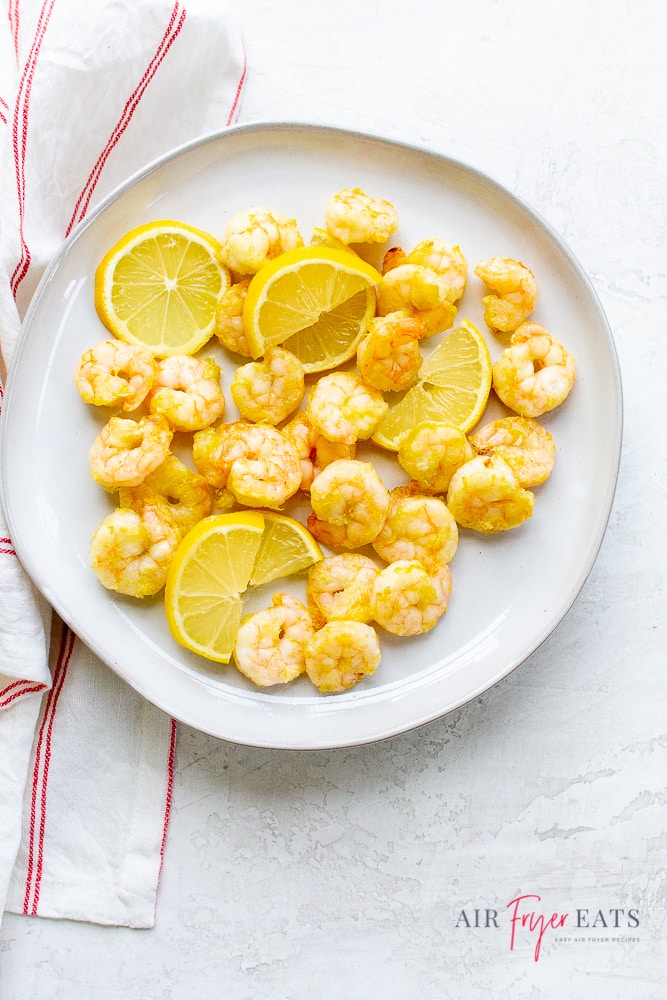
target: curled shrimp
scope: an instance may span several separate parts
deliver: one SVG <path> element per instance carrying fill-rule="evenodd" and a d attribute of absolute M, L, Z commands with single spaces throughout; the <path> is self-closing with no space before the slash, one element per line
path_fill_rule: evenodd
<path fill-rule="evenodd" d="M 537 283 L 533 274 L 524 264 L 511 258 L 494 257 L 484 261 L 480 261 L 473 271 L 487 286 L 491 293 L 483 298 L 484 312 L 484 321 L 490 329 L 502 333 L 511 333 L 534 311 L 538 295 Z"/>
<path fill-rule="evenodd" d="M 307 407 L 307 415 L 318 433 L 329 440 L 353 445 L 358 439 L 369 439 L 389 408 L 380 391 L 372 386 L 367 386 L 359 376 L 352 372 L 334 372 L 319 379 L 310 392 Z"/>
<path fill-rule="evenodd" d="M 452 477 L 447 495 L 447 505 L 459 525 L 485 534 L 496 533 L 516 528 L 533 515 L 534 494 L 520 486 L 517 477 L 503 457 L 493 454 L 488 456 L 477 456 L 459 468 Z"/>
<path fill-rule="evenodd" d="M 239 421 L 196 432 L 193 441 L 193 460 L 196 467 L 214 488 L 227 487 L 239 503 L 252 507 L 259 506 L 278 508 L 299 489 L 301 481 L 301 466 L 298 453 L 293 441 L 287 435 L 268 425 L 252 424 Z"/>
<path fill-rule="evenodd" d="M 458 544 L 458 529 L 455 519 L 444 501 L 434 496 L 405 495 L 399 490 L 398 495 L 391 491 L 389 505 L 383 526 L 372 544 L 376 552 L 388 563 L 402 560 L 419 561 L 429 573 L 450 562 L 456 552 Z"/>
<path fill-rule="evenodd" d="M 356 445 L 330 441 L 317 432 L 309 418 L 305 412 L 299 412 L 286 424 L 282 428 L 282 432 L 290 437 L 294 442 L 300 459 L 302 474 L 300 489 L 308 492 L 315 477 L 324 468 L 335 460 L 345 458 L 355 458 Z"/>
<path fill-rule="evenodd" d="M 221 261 L 233 271 L 243 275 L 254 275 L 266 263 L 289 250 L 303 245 L 303 240 L 295 220 L 282 214 L 263 207 L 252 207 L 234 215 L 228 223 L 219 256 Z"/>
<path fill-rule="evenodd" d="M 358 345 L 357 354 L 357 365 L 362 378 L 366 384 L 382 391 L 401 391 L 409 388 L 416 379 L 422 360 L 419 342 L 426 334 L 426 325 L 423 319 L 400 312 L 374 318 L 370 321 L 367 333 Z"/>
<path fill-rule="evenodd" d="M 313 512 L 308 519 L 308 526 L 312 534 L 326 545 L 351 549 L 358 548 L 373 541 L 380 532 L 389 504 L 389 494 L 372 465 L 366 462 L 341 459 L 331 463 L 313 480 L 310 493 Z"/>
<path fill-rule="evenodd" d="M 456 306 L 451 300 L 450 293 L 439 274 L 432 268 L 421 264 L 407 262 L 407 256 L 402 263 L 396 263 L 395 257 L 390 269 L 385 271 L 377 288 L 377 314 L 383 316 L 398 312 L 419 318 L 424 322 L 427 336 L 449 329 L 452 325 L 457 312 Z"/>
<path fill-rule="evenodd" d="M 106 588 L 125 595 L 140 598 L 157 594 L 165 584 L 169 566 L 182 536 L 174 518 L 164 504 L 147 500 L 138 510 L 118 508 L 105 517 L 93 536 L 91 547 L 91 565 L 99 580 Z"/>
<path fill-rule="evenodd" d="M 120 507 L 134 510 L 140 513 L 147 501 L 161 502 L 166 505 L 183 535 L 200 520 L 210 514 L 213 508 L 213 490 L 203 476 L 189 468 L 174 455 L 170 453 L 164 461 L 138 486 L 122 488 L 119 492 L 119 501 Z"/>
<path fill-rule="evenodd" d="M 252 357 L 252 351 L 247 342 L 243 322 L 243 310 L 246 297 L 251 278 L 247 277 L 231 285 L 221 296 L 217 304 L 215 333 L 221 346 L 237 354 L 247 358 Z"/>
<path fill-rule="evenodd" d="M 332 621 L 327 623 L 312 636 L 305 649 L 306 672 L 311 682 L 323 693 L 342 693 L 364 678 L 373 674 L 381 660 L 380 643 L 376 632 L 371 625 L 356 621 Z"/>
<path fill-rule="evenodd" d="M 141 346 L 120 341 L 105 340 L 84 352 L 75 373 L 75 384 L 84 401 L 97 406 L 119 406 L 126 412 L 136 409 L 144 400 L 153 386 L 157 364 L 152 353 Z"/>
<path fill-rule="evenodd" d="M 384 243 L 398 227 L 398 214 L 392 204 L 384 199 L 369 195 L 359 187 L 342 189 L 328 200 L 325 212 L 325 226 L 329 234 L 346 245 L 352 243 Z"/>
<path fill-rule="evenodd" d="M 511 338 L 509 347 L 504 350 L 493 367 L 493 388 L 503 403 L 523 417 L 535 418 L 557 407 L 566 399 L 574 384 L 576 371 L 574 359 L 561 343 L 539 324 L 528 322 L 520 325 Z"/>
<path fill-rule="evenodd" d="M 304 673 L 306 668 L 305 648 L 315 631 L 307 609 L 299 600 L 287 593 L 280 593 L 273 596 L 273 606 L 250 615 L 241 622 L 236 638 L 233 653 L 234 661 L 239 671 L 256 685 L 264 687 L 288 683 Z"/>
<path fill-rule="evenodd" d="M 400 465 L 424 491 L 431 493 L 445 493 L 455 470 L 473 457 L 475 453 L 466 436 L 460 429 L 433 421 L 425 421 L 412 428 L 402 436 L 399 442 L 397 458 Z"/>
<path fill-rule="evenodd" d="M 295 355 L 280 347 L 275 347 L 267 351 L 263 360 L 250 362 L 237 368 L 230 386 L 230 394 L 242 417 L 257 422 L 264 422 L 274 425 L 283 421 L 298 407 L 305 393 L 305 378 L 303 366 Z"/>
<path fill-rule="evenodd" d="M 517 477 L 520 486 L 527 488 L 545 483 L 553 468 L 556 450 L 553 435 L 533 419 L 519 416 L 510 416 L 485 424 L 470 437 L 470 444 L 478 454 L 498 454 L 508 463 Z"/>
<path fill-rule="evenodd" d="M 448 565 L 442 565 L 434 572 L 429 573 L 419 560 L 396 560 L 380 571 L 374 583 L 372 597 L 373 619 L 383 628 L 392 634 L 400 636 L 412 636 L 424 633 L 432 629 L 448 608 L 452 585 L 451 574 Z"/>
<path fill-rule="evenodd" d="M 439 279 L 443 297 L 453 304 L 459 301 L 464 294 L 467 282 L 468 267 L 466 259 L 458 246 L 451 245 L 437 238 L 421 241 L 406 255 L 400 247 L 395 247 L 388 251 L 383 260 L 383 274 L 403 264 L 415 265 L 429 269 L 437 275 Z"/>
<path fill-rule="evenodd" d="M 220 380 L 220 367 L 212 357 L 200 359 L 189 356 L 173 355 L 160 360 L 157 366 L 155 383 L 148 400 L 149 411 L 154 414 L 162 414 L 174 430 L 185 431 L 197 431 L 209 426 L 223 415 L 225 408 L 225 401 Z"/>
<path fill-rule="evenodd" d="M 306 589 L 306 598 L 313 623 L 317 629 L 329 621 L 346 620 L 369 622 L 372 617 L 370 598 L 373 583 L 379 569 L 371 559 L 361 553 L 343 553 L 338 555 L 328 556 L 314 564 L 310 569 Z"/>
<path fill-rule="evenodd" d="M 91 478 L 109 490 L 137 486 L 164 461 L 167 456 L 173 435 L 173 431 L 164 417 L 160 415 L 149 415 L 137 421 L 130 418 L 112 417 L 97 436 L 89 452 Z"/>

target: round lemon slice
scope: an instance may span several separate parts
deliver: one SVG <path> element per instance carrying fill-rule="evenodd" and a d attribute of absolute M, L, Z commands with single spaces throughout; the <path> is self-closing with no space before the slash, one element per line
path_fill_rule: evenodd
<path fill-rule="evenodd" d="M 192 355 L 208 341 L 214 332 L 218 299 L 230 284 L 229 271 L 217 260 L 220 244 L 209 234 L 177 221 L 161 220 L 140 226 L 127 233 L 105 255 L 96 270 L 94 297 L 96 309 L 102 321 L 117 338 L 148 348 L 157 358 L 176 354 Z"/>
<path fill-rule="evenodd" d="M 318 351 L 324 351 L 325 364 L 328 356 L 339 357 L 340 348 L 336 341 L 336 316 L 344 323 L 348 317 L 344 306 L 358 294 L 374 288 L 382 278 L 378 271 L 351 251 L 326 246 L 304 246 L 288 251 L 262 267 L 251 280 L 244 303 L 243 322 L 247 341 L 254 357 L 261 357 L 270 347 L 285 343 L 298 334 L 303 334 L 301 341 L 292 339 L 290 349 L 307 339 L 319 339 Z M 361 322 L 365 321 L 370 299 L 364 295 L 351 309 Z M 319 325 L 328 318 L 330 328 L 327 333 Z"/>
<path fill-rule="evenodd" d="M 492 365 L 486 341 L 474 325 L 464 319 L 459 325 L 444 335 L 443 339 L 422 364 L 417 381 L 388 412 L 381 422 L 372 438 L 373 442 L 389 450 L 397 451 L 401 435 L 423 421 L 434 421 L 456 427 L 466 433 L 479 422 L 485 410 L 491 389 Z"/>

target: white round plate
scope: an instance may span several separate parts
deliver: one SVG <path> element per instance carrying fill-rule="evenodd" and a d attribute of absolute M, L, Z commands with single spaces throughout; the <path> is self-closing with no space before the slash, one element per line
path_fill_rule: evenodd
<path fill-rule="evenodd" d="M 263 747 L 309 749 L 365 744 L 408 730 L 451 711 L 488 689 L 529 656 L 558 624 L 578 594 L 595 560 L 606 526 L 615 487 L 621 442 L 622 404 L 617 359 L 607 322 L 587 277 L 562 241 L 530 208 L 493 180 L 457 161 L 404 144 L 354 132 L 304 124 L 259 124 L 234 127 L 179 149 L 143 170 L 107 199 L 67 240 L 44 276 L 29 310 L 5 397 L 2 423 L 3 493 L 12 540 L 27 573 L 54 608 L 99 657 L 145 697 L 179 720 L 223 739 Z M 313 227 L 322 224 L 326 200 L 339 189 L 355 185 L 388 199 L 399 209 L 400 227 L 390 244 L 410 248 L 421 239 L 437 237 L 460 245 L 470 264 L 470 283 L 458 311 L 485 333 L 493 359 L 504 346 L 483 325 L 481 299 L 485 289 L 471 271 L 479 259 L 504 255 L 525 261 L 536 275 L 541 293 L 534 317 L 563 341 L 577 359 L 576 386 L 563 406 L 541 419 L 557 440 L 557 461 L 551 478 L 537 490 L 534 517 L 519 529 L 490 538 L 464 531 L 452 564 L 453 594 L 447 614 L 429 634 L 409 640 L 381 634 L 383 657 L 376 674 L 342 695 L 321 696 L 305 678 L 281 688 L 257 690 L 231 666 L 221 667 L 187 652 L 171 639 L 160 598 L 141 602 L 115 595 L 99 585 L 89 566 L 89 539 L 114 502 L 90 478 L 86 453 L 107 415 L 83 404 L 72 379 L 80 353 L 108 335 L 93 307 L 94 268 L 110 246 L 131 227 L 160 218 L 176 218 L 221 236 L 231 215 L 253 205 L 267 206 L 296 218 L 307 243 Z M 393 461 L 370 447 L 358 456 L 371 454 L 388 486 L 401 481 Z M 202 353 L 218 353 L 228 388 L 232 365 L 215 345 Z M 304 581 L 289 584 L 297 594 Z"/>

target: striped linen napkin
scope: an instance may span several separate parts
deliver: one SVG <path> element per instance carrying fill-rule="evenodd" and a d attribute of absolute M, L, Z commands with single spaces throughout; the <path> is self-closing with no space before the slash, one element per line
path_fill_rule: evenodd
<path fill-rule="evenodd" d="M 233 123 L 245 78 L 245 58 L 240 31 L 223 0 L 145 0 L 141 4 L 117 0 L 4 0 L 6 17 L 0 19 L 0 392 L 11 364 L 22 318 L 49 259 L 91 208 L 131 174 L 175 146 Z M 152 927 L 168 824 L 174 761 L 176 724 L 108 671 L 48 606 L 23 573 L 0 513 L 0 911 L 138 927 Z"/>

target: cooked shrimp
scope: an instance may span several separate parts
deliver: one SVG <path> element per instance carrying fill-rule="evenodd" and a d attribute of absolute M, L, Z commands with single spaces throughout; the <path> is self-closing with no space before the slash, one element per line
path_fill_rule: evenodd
<path fill-rule="evenodd" d="M 535 420 L 518 416 L 511 416 L 491 422 L 483 426 L 471 436 L 470 443 L 478 454 L 498 454 L 508 463 L 517 477 L 520 486 L 526 488 L 542 484 L 549 476 L 553 468 L 556 450 L 553 436 Z"/>
<path fill-rule="evenodd" d="M 306 590 L 306 598 L 314 626 L 318 629 L 328 621 L 339 620 L 349 620 L 369 622 L 372 617 L 370 598 L 373 583 L 379 569 L 371 559 L 361 553 L 344 553 L 326 557 L 313 565 L 309 572 Z"/>
<path fill-rule="evenodd" d="M 226 513 L 232 510 L 236 503 L 236 499 L 232 493 L 225 487 L 213 488 L 213 494 L 212 513 Z"/>
<path fill-rule="evenodd" d="M 398 227 L 398 215 L 393 205 L 384 199 L 368 195 L 361 188 L 357 187 L 352 189 L 344 188 L 328 200 L 325 213 L 325 227 L 331 235 L 345 244 L 356 243 L 384 243 Z"/>
<path fill-rule="evenodd" d="M 559 341 L 555 338 L 540 324 L 530 322 L 521 324 L 512 336 L 509 347 L 505 349 L 493 367 L 493 388 L 503 403 L 523 417 L 535 418 L 555 408 L 565 400 L 573 387 L 576 372 L 574 359 Z"/>
<path fill-rule="evenodd" d="M 524 264 L 511 258 L 494 257 L 484 261 L 480 261 L 473 271 L 487 286 L 492 294 L 483 297 L 484 313 L 484 320 L 491 330 L 502 333 L 511 333 L 534 311 L 539 291 L 534 275 Z"/>
<path fill-rule="evenodd" d="M 233 284 L 222 294 L 217 304 L 215 334 L 223 347 L 246 358 L 252 357 L 252 351 L 248 344 L 245 334 L 243 322 L 243 311 L 246 294 L 251 278 L 247 277 Z"/>
<path fill-rule="evenodd" d="M 269 425 L 252 424 L 238 421 L 197 432 L 193 441 L 193 460 L 196 467 L 214 488 L 227 487 L 239 503 L 249 506 L 263 506 L 278 508 L 299 489 L 301 481 L 301 466 L 296 446 L 291 438 Z"/>
<path fill-rule="evenodd" d="M 298 407 L 305 393 L 305 379 L 303 366 L 297 357 L 290 352 L 280 347 L 275 347 L 267 351 L 263 360 L 250 362 L 237 368 L 230 386 L 230 394 L 242 417 L 253 421 L 270 423 L 274 425 L 283 421 Z"/>
<path fill-rule="evenodd" d="M 401 246 L 395 246 L 388 249 L 385 253 L 382 260 L 380 269 L 382 274 L 386 274 L 391 270 L 406 263 L 407 255 Z"/>
<path fill-rule="evenodd" d="M 89 452 L 91 477 L 109 490 L 137 486 L 164 461 L 168 454 L 173 432 L 162 415 L 149 415 L 137 421 L 130 418 L 112 417 L 99 433 Z"/>
<path fill-rule="evenodd" d="M 85 402 L 99 406 L 119 406 L 126 412 L 136 409 L 145 399 L 152 387 L 155 378 L 156 364 L 153 354 L 143 347 L 116 340 L 107 340 L 99 343 L 84 352 L 75 373 L 75 384 Z"/>
<path fill-rule="evenodd" d="M 189 356 L 173 355 L 158 361 L 155 383 L 148 399 L 150 413 L 163 415 L 174 430 L 185 431 L 197 431 L 209 426 L 224 414 L 225 400 L 220 380 L 221 372 L 219 366 L 212 357 L 201 359 Z"/>
<path fill-rule="evenodd" d="M 189 468 L 174 455 L 170 453 L 167 457 L 139 486 L 123 488 L 119 491 L 119 507 L 135 510 L 139 514 L 147 501 L 163 502 L 168 508 L 182 534 L 186 533 L 200 520 L 210 514 L 213 508 L 213 489 L 206 481 L 203 476 Z"/>
<path fill-rule="evenodd" d="M 381 660 L 380 642 L 372 625 L 356 621 L 333 621 L 327 623 L 313 635 L 305 648 L 306 673 L 313 684 L 323 693 L 342 693 L 364 678 L 373 674 Z"/>
<path fill-rule="evenodd" d="M 298 228 L 296 220 L 279 213 L 263 207 L 252 207 L 234 215 L 227 226 L 220 253 L 220 260 L 233 271 L 245 275 L 255 274 L 266 263 L 289 250 L 303 245 L 303 240 Z"/>
<path fill-rule="evenodd" d="M 477 456 L 459 468 L 452 477 L 447 495 L 447 504 L 456 521 L 460 526 L 487 534 L 505 531 L 519 526 L 532 516 L 534 501 L 534 494 L 520 486 L 515 473 L 502 457 L 493 454 L 489 456 Z"/>
<path fill-rule="evenodd" d="M 287 683 L 297 678 L 306 670 L 305 648 L 315 631 L 307 609 L 299 600 L 287 593 L 280 593 L 273 596 L 273 606 L 248 616 L 241 622 L 235 642 L 233 653 L 234 661 L 239 671 L 258 686 L 264 687 Z"/>
<path fill-rule="evenodd" d="M 406 256 L 404 263 L 417 265 L 431 269 L 438 275 L 444 295 L 450 302 L 455 303 L 462 298 L 466 288 L 468 267 L 466 259 L 458 246 L 449 244 L 439 239 L 422 240 Z"/>
<path fill-rule="evenodd" d="M 315 430 L 307 414 L 303 412 L 299 412 L 286 424 L 282 428 L 282 432 L 292 439 L 296 447 L 301 465 L 301 484 L 300 489 L 309 492 L 314 478 L 328 465 L 340 458 L 355 458 L 356 446 L 352 444 L 344 444 L 340 441 L 329 441 Z"/>
<path fill-rule="evenodd" d="M 106 517 L 95 532 L 91 547 L 91 565 L 99 580 L 106 588 L 128 596 L 141 598 L 157 594 L 165 584 L 170 563 L 182 536 L 174 518 L 163 503 L 148 501 L 141 505 L 140 511 L 118 508 Z"/>
<path fill-rule="evenodd" d="M 357 349 L 357 365 L 362 378 L 366 384 L 382 391 L 398 391 L 408 389 L 415 381 L 422 361 L 419 342 L 426 334 L 426 325 L 423 319 L 400 312 L 371 319 L 368 330 Z"/>
<path fill-rule="evenodd" d="M 403 495 L 401 490 L 396 494 L 392 491 L 385 521 L 378 535 L 372 544 L 376 552 L 388 563 L 400 560 L 418 560 L 429 573 L 450 562 L 456 552 L 458 544 L 458 530 L 456 522 L 444 501 L 435 496 Z"/>
<path fill-rule="evenodd" d="M 341 459 L 333 462 L 317 475 L 311 486 L 311 503 L 313 512 L 308 519 L 308 526 L 313 535 L 326 545 L 350 549 L 360 547 L 371 542 L 377 537 L 384 521 L 389 504 L 389 494 L 372 465 L 368 462 Z"/>
<path fill-rule="evenodd" d="M 413 636 L 431 630 L 447 609 L 451 592 L 451 573 L 447 565 L 440 566 L 437 571 L 429 573 L 419 560 L 396 560 L 380 571 L 374 583 L 372 595 L 373 619 L 388 632 L 401 636 Z"/>
<path fill-rule="evenodd" d="M 213 488 L 221 491 L 226 489 L 232 462 L 237 453 L 235 449 L 243 430 L 247 425 L 243 422 L 222 423 L 216 427 L 210 427 L 195 433 L 193 437 L 192 450 L 193 461 L 196 468 Z"/>
<path fill-rule="evenodd" d="M 334 372 L 319 379 L 310 392 L 307 407 L 307 414 L 317 432 L 329 440 L 349 444 L 370 438 L 388 410 L 388 403 L 384 400 L 380 391 L 365 384 L 359 376 L 351 372 Z"/>
<path fill-rule="evenodd" d="M 309 491 L 313 480 L 318 473 L 333 461 L 343 458 L 355 458 L 356 444 L 346 444 L 339 442 L 331 442 L 316 431 L 312 423 L 305 412 L 299 412 L 286 424 L 282 428 L 282 432 L 290 437 L 294 441 L 301 462 L 302 478 L 300 488 L 305 491 Z"/>
<path fill-rule="evenodd" d="M 396 312 L 402 312 L 420 319 L 425 323 L 427 336 L 451 328 L 458 309 L 450 299 L 449 289 L 435 270 L 420 264 L 405 262 L 392 267 L 384 274 L 377 288 L 377 314 L 383 316 Z"/>
<path fill-rule="evenodd" d="M 455 470 L 474 456 L 474 452 L 464 433 L 455 427 L 431 421 L 424 421 L 413 428 L 400 438 L 397 457 L 400 466 L 428 493 L 445 493 Z"/>

